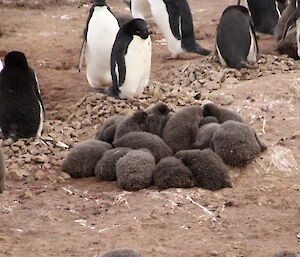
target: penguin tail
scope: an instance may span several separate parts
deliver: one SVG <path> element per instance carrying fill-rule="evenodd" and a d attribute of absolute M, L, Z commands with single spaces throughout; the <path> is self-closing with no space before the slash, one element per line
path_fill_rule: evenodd
<path fill-rule="evenodd" d="M 118 92 L 115 92 L 114 88 L 112 86 L 110 87 L 102 88 L 98 89 L 98 92 L 104 94 L 115 97 L 116 98 L 120 98 Z"/>

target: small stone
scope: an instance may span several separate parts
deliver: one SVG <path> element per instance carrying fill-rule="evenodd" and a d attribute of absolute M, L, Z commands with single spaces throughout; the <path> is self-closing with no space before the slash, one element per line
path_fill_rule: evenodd
<path fill-rule="evenodd" d="M 32 199 L 33 197 L 33 196 L 32 192 L 28 189 L 26 189 L 20 196 L 20 198 L 25 199 Z"/>
<path fill-rule="evenodd" d="M 18 170 L 14 169 L 16 170 L 10 170 L 12 171 L 8 174 L 9 175 L 7 176 L 13 180 L 17 181 L 21 181 L 25 178 L 29 176 L 29 173 L 23 170 Z"/>
<path fill-rule="evenodd" d="M 61 177 L 66 180 L 71 178 L 71 177 L 68 173 L 64 172 L 62 172 L 60 173 L 60 177 Z"/>
<path fill-rule="evenodd" d="M 60 141 L 56 143 L 56 146 L 64 149 L 68 149 L 70 147 L 68 145 Z"/>
<path fill-rule="evenodd" d="M 227 84 L 238 84 L 239 82 L 239 80 L 238 79 L 233 77 L 230 77 L 226 79 L 224 83 Z"/>
<path fill-rule="evenodd" d="M 46 155 L 42 154 L 42 155 L 32 157 L 33 160 L 39 163 L 45 163 L 49 161 L 48 157 Z"/>
<path fill-rule="evenodd" d="M 220 104 L 223 105 L 228 105 L 232 104 L 234 100 L 233 96 L 229 95 L 225 95 L 221 97 L 220 98 Z"/>
<path fill-rule="evenodd" d="M 45 173 L 41 170 L 39 170 L 35 173 L 34 177 L 36 180 L 40 180 L 44 178 L 45 177 Z"/>
<path fill-rule="evenodd" d="M 221 85 L 220 84 L 215 82 L 210 81 L 208 82 L 207 82 L 203 85 L 209 90 L 217 90 L 221 88 Z"/>

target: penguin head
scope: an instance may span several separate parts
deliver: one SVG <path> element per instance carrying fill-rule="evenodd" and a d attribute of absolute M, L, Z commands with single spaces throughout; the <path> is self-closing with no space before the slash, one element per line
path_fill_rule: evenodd
<path fill-rule="evenodd" d="M 134 19 L 130 21 L 127 23 L 129 31 L 132 35 L 136 35 L 142 38 L 143 39 L 147 39 L 150 34 L 150 32 L 148 28 L 147 24 L 143 19 L 137 18 L 139 19 Z"/>
<path fill-rule="evenodd" d="M 5 68 L 12 69 L 10 68 L 17 69 L 26 69 L 28 68 L 28 64 L 25 56 L 22 52 L 16 51 L 11 51 L 5 56 L 4 63 Z"/>

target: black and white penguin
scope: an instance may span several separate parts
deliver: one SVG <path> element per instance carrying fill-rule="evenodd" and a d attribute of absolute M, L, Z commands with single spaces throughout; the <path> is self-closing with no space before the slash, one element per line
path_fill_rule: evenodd
<path fill-rule="evenodd" d="M 234 5 L 226 8 L 223 13 L 217 28 L 216 44 L 216 48 L 221 64 L 226 67 L 226 66 L 239 69 L 248 67 L 249 64 L 254 64 L 257 60 L 258 48 L 257 41 L 254 29 L 250 15 L 248 9 L 243 6 L 239 5 Z"/>
<path fill-rule="evenodd" d="M 111 55 L 111 73 L 113 84 L 107 91 L 109 94 L 122 99 L 132 98 L 138 96 L 143 93 L 145 87 L 148 85 L 151 67 L 151 43 L 150 32 L 146 23 L 143 19 L 133 19 L 124 25 L 117 34 L 113 47 Z"/>
<path fill-rule="evenodd" d="M 112 48 L 114 41 L 119 29 L 119 25 L 117 20 L 107 5 L 105 0 L 95 0 L 95 1 L 90 10 L 85 29 L 84 30 L 84 37 L 81 49 L 80 56 L 79 71 L 81 70 L 84 56 L 85 56 L 86 68 L 86 74 L 89 85 L 93 88 L 101 88 L 112 85 L 112 80 L 110 70 L 110 60 Z"/>
<path fill-rule="evenodd" d="M 140 18 L 145 20 L 145 19 L 150 17 L 152 16 L 151 11 L 151 9 L 150 4 L 148 0 L 132 0 L 131 3 L 131 8 L 132 16 L 135 18 Z"/>
<path fill-rule="evenodd" d="M 292 0 L 289 5 L 283 13 L 282 17 L 279 20 L 275 30 L 275 35 L 278 41 L 277 45 L 277 49 L 280 53 L 285 54 L 295 59 L 300 59 L 300 0 Z"/>
<path fill-rule="evenodd" d="M 162 32 L 167 42 L 168 49 L 171 53 L 171 58 L 177 58 L 180 53 L 187 52 L 191 52 L 200 54 L 207 55 L 211 52 L 203 48 L 197 43 L 195 38 L 194 31 L 192 16 L 187 0 L 148 0 L 150 4 L 152 15 L 156 23 Z"/>
<path fill-rule="evenodd" d="M 254 23 L 254 27 L 257 32 L 259 32 L 272 35 L 273 33 L 278 20 L 280 18 L 281 14 L 284 9 L 286 5 L 286 0 L 265 0 L 261 1 L 253 0 L 247 0 L 248 6 Z"/>
<path fill-rule="evenodd" d="M 35 74 L 32 68 L 29 67 L 25 56 L 22 52 L 12 51 L 5 56 L 4 67 L 0 74 L 0 126 L 4 137 L 6 138 L 10 137 L 16 140 L 19 138 L 24 138 L 37 137 L 41 135 L 44 117 L 44 109 L 42 100 L 40 94 L 39 85 Z"/>

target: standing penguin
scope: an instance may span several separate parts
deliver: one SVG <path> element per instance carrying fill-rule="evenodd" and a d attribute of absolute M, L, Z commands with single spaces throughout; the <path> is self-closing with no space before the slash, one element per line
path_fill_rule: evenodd
<path fill-rule="evenodd" d="M 114 43 L 111 55 L 111 74 L 113 82 L 113 86 L 109 88 L 108 93 L 114 96 L 122 99 L 131 98 L 140 95 L 148 84 L 149 80 L 151 65 L 151 39 L 147 24 L 143 19 L 133 19 L 127 23 L 119 30 Z"/>
<path fill-rule="evenodd" d="M 281 14 L 284 9 L 286 5 L 286 0 L 247 0 L 247 1 L 252 18 L 254 23 L 254 27 L 256 31 L 263 33 L 270 34 L 272 35 L 273 33 L 278 20 L 280 18 Z"/>
<path fill-rule="evenodd" d="M 110 59 L 112 47 L 117 33 L 119 29 L 119 25 L 117 20 L 108 7 L 105 0 L 96 0 L 90 10 L 86 26 L 84 30 L 84 37 L 81 49 L 80 57 L 79 72 L 81 69 L 84 55 L 85 55 L 86 67 L 86 74 L 89 85 L 93 88 L 100 88 L 112 85 L 112 80 L 110 72 Z"/>
<path fill-rule="evenodd" d="M 28 65 L 25 55 L 21 52 L 13 51 L 7 54 L 4 61 L 4 67 L 0 74 L 0 125 L 4 138 L 10 137 L 14 139 L 36 137 L 41 135 L 44 116 L 44 109 L 40 93 L 38 82 L 34 72 Z"/>
<path fill-rule="evenodd" d="M 222 15 L 217 29 L 216 44 L 216 48 L 220 61 L 223 66 L 227 66 L 239 69 L 248 67 L 248 64 L 252 64 L 256 62 L 257 59 L 258 49 L 257 41 L 251 18 L 248 9 L 243 6 L 240 6 L 238 2 L 238 5 L 228 6 L 224 11 Z"/>
<path fill-rule="evenodd" d="M 150 5 L 148 1 L 149 0 L 132 0 L 131 3 L 131 8 L 132 16 L 135 18 L 140 18 L 145 20 L 145 18 L 151 17 L 151 10 Z"/>
<path fill-rule="evenodd" d="M 193 23 L 192 16 L 187 0 L 148 0 L 150 4 L 152 14 L 155 21 L 166 39 L 169 51 L 171 52 L 171 58 L 177 58 L 180 53 L 187 52 L 191 52 L 200 54 L 207 55 L 211 52 L 203 48 L 197 43 L 195 39 Z"/>

